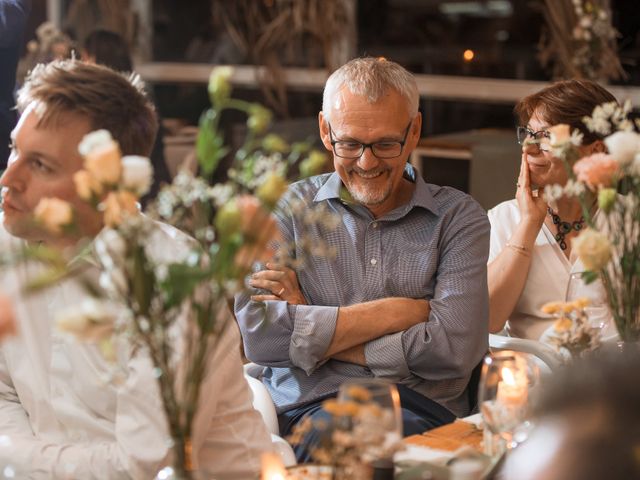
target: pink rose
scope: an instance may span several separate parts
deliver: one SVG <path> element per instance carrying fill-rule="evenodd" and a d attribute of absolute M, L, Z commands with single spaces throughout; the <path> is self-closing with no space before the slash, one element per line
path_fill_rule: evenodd
<path fill-rule="evenodd" d="M 17 330 L 16 327 L 15 317 L 12 304 L 8 298 L 0 294 L 0 339 L 10 335 L 15 335 Z"/>
<path fill-rule="evenodd" d="M 609 155 L 604 153 L 597 153 L 581 159 L 572 167 L 579 181 L 583 182 L 588 185 L 591 189 L 595 189 L 599 187 L 608 187 L 612 185 L 614 178 L 618 172 L 619 163 Z"/>

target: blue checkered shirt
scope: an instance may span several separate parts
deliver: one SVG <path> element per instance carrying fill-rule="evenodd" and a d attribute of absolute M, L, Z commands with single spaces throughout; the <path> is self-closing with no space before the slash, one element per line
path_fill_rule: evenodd
<path fill-rule="evenodd" d="M 235 311 L 242 333 L 246 355 L 251 361 L 266 367 L 262 377 L 280 413 L 336 392 L 343 381 L 358 377 L 382 377 L 406 386 L 444 406 L 460 417 L 469 413 L 466 387 L 473 369 L 487 351 L 488 321 L 487 261 L 489 246 L 489 223 L 483 209 L 469 196 L 452 188 L 435 186 L 417 178 L 411 201 L 376 219 L 364 206 L 341 199 L 342 182 L 336 172 L 310 178 L 293 184 L 279 204 L 278 223 L 287 240 L 296 245 L 293 255 L 304 258 L 304 266 L 297 269 L 297 278 L 308 305 L 292 305 L 282 301 L 255 302 L 250 300 L 251 290 L 236 296 Z M 366 367 L 323 357 L 333 337 L 339 307 L 388 297 L 420 298 L 429 300 L 431 312 L 424 322 L 404 331 L 374 339 L 365 344 Z M 304 221 L 305 212 L 291 208 L 292 202 L 302 202 L 309 210 L 322 203 L 341 220 L 336 230 Z M 336 248 L 337 258 L 311 256 L 295 241 L 303 236 L 321 240 Z"/>

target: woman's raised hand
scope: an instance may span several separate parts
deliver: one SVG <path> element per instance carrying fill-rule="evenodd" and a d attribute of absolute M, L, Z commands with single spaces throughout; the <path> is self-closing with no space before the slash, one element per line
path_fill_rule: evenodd
<path fill-rule="evenodd" d="M 531 223 L 539 228 L 542 226 L 547 212 L 547 204 L 543 196 L 542 191 L 538 191 L 534 192 L 531 187 L 530 174 L 527 159 L 527 153 L 523 151 L 521 161 L 521 166 L 517 184 L 516 198 L 523 221 Z"/>

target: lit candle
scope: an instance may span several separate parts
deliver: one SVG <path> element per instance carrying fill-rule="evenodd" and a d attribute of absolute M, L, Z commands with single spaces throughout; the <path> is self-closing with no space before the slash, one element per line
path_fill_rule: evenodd
<path fill-rule="evenodd" d="M 276 453 L 263 453 L 261 457 L 261 480 L 286 480 L 287 474 L 280 455 Z"/>
<path fill-rule="evenodd" d="M 519 370 L 513 370 L 506 366 L 502 368 L 501 373 L 502 379 L 498 385 L 497 396 L 497 401 L 506 406 L 518 406 L 527 402 L 527 378 L 523 371 Z"/>

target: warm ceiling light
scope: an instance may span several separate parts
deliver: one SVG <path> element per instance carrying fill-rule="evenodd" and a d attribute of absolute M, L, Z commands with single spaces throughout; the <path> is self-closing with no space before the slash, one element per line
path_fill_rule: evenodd
<path fill-rule="evenodd" d="M 473 50 L 469 49 L 468 49 L 464 51 L 463 56 L 464 60 L 468 62 L 472 60 L 473 59 L 475 55 Z"/>

